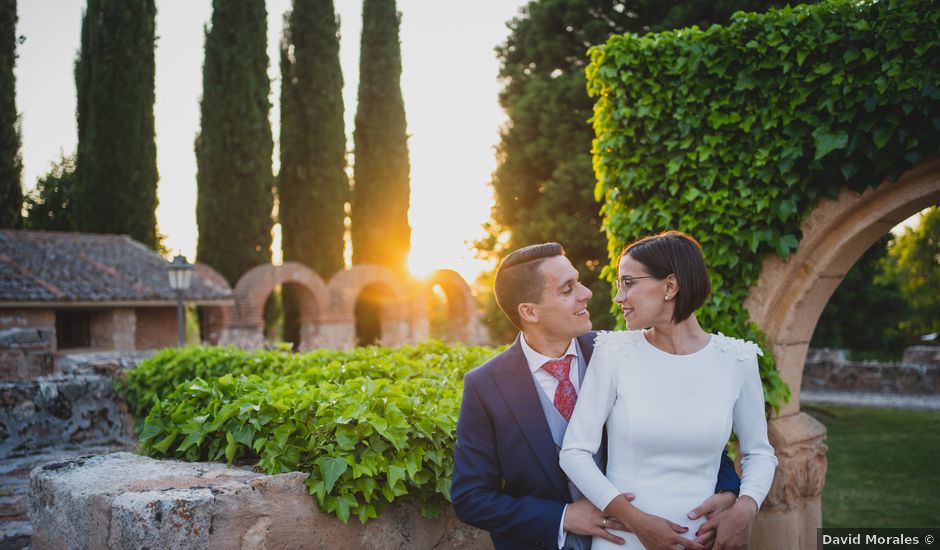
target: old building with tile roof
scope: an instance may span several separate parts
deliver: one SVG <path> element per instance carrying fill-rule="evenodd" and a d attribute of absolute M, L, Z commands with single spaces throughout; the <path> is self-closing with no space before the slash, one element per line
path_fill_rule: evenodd
<path fill-rule="evenodd" d="M 22 329 L 36 330 L 42 343 L 33 343 L 56 351 L 81 349 L 111 351 L 129 351 L 161 348 L 176 345 L 176 294 L 169 286 L 167 272 L 168 262 L 154 251 L 124 235 L 116 235 L 14 230 L 0 230 L 0 332 L 14 339 L 24 338 Z M 218 309 L 234 305 L 232 290 L 219 274 L 207 266 L 197 264 L 191 286 L 183 295 L 187 304 Z M 20 335 L 14 338 L 10 330 L 20 330 Z"/>

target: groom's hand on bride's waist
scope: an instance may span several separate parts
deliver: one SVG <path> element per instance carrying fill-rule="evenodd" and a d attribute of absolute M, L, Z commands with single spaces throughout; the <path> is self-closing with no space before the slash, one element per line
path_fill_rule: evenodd
<path fill-rule="evenodd" d="M 606 516 L 591 503 L 585 496 L 566 506 L 563 521 L 563 527 L 565 531 L 582 535 L 596 536 L 617 544 L 624 544 L 625 540 L 608 532 L 607 529 L 626 531 L 628 530 L 621 522 L 614 518 Z M 625 493 L 626 498 L 631 501 L 636 497 L 632 494 Z"/>

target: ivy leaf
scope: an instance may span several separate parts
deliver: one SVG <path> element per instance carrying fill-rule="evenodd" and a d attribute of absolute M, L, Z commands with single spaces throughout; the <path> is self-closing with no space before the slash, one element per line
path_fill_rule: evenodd
<path fill-rule="evenodd" d="M 404 481 L 405 477 L 406 469 L 399 466 L 390 465 L 388 469 L 388 485 L 394 488 L 397 483 Z"/>
<path fill-rule="evenodd" d="M 831 132 L 827 129 L 822 128 L 818 128 L 812 133 L 816 150 L 814 160 L 819 160 L 833 151 L 839 149 L 844 149 L 848 142 L 848 135 L 846 131 Z"/>
<path fill-rule="evenodd" d="M 343 458 L 325 457 L 320 457 L 316 462 L 325 485 L 325 490 L 327 493 L 331 492 L 337 479 L 347 470 L 348 466 L 347 462 Z"/>

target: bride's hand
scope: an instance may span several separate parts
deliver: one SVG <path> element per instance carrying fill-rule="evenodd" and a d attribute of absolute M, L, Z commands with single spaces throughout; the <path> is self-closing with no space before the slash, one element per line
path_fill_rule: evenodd
<path fill-rule="evenodd" d="M 687 533 L 687 528 L 665 519 L 634 509 L 631 520 L 625 522 L 639 539 L 647 550 L 675 550 L 678 546 L 690 550 L 707 550 L 704 546 L 681 535 Z"/>

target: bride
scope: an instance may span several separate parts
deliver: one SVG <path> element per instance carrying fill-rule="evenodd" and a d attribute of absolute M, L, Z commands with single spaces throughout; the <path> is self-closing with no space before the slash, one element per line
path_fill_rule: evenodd
<path fill-rule="evenodd" d="M 699 244 L 690 236 L 672 231 L 642 239 L 626 247 L 620 257 L 616 300 L 629 327 L 642 330 L 600 333 L 596 339 L 595 350 L 564 440 L 559 463 L 574 484 L 597 508 L 626 525 L 630 532 L 609 531 L 627 540 L 626 548 L 703 548 L 693 538 L 715 528 L 716 548 L 735 548 L 748 545 L 751 523 L 771 485 L 777 461 L 768 440 L 762 388 L 756 358 L 762 351 L 753 343 L 703 331 L 694 314 L 711 292 L 709 278 Z M 705 523 L 705 518 L 691 519 L 685 514 L 713 492 L 719 456 L 733 428 L 743 457 L 740 496 L 731 508 Z M 605 423 L 608 436 L 608 461 L 606 478 L 592 459 L 600 444 Z M 622 548 L 595 536 L 593 550 Z M 637 495 L 631 504 L 622 494 L 629 492 Z"/>

